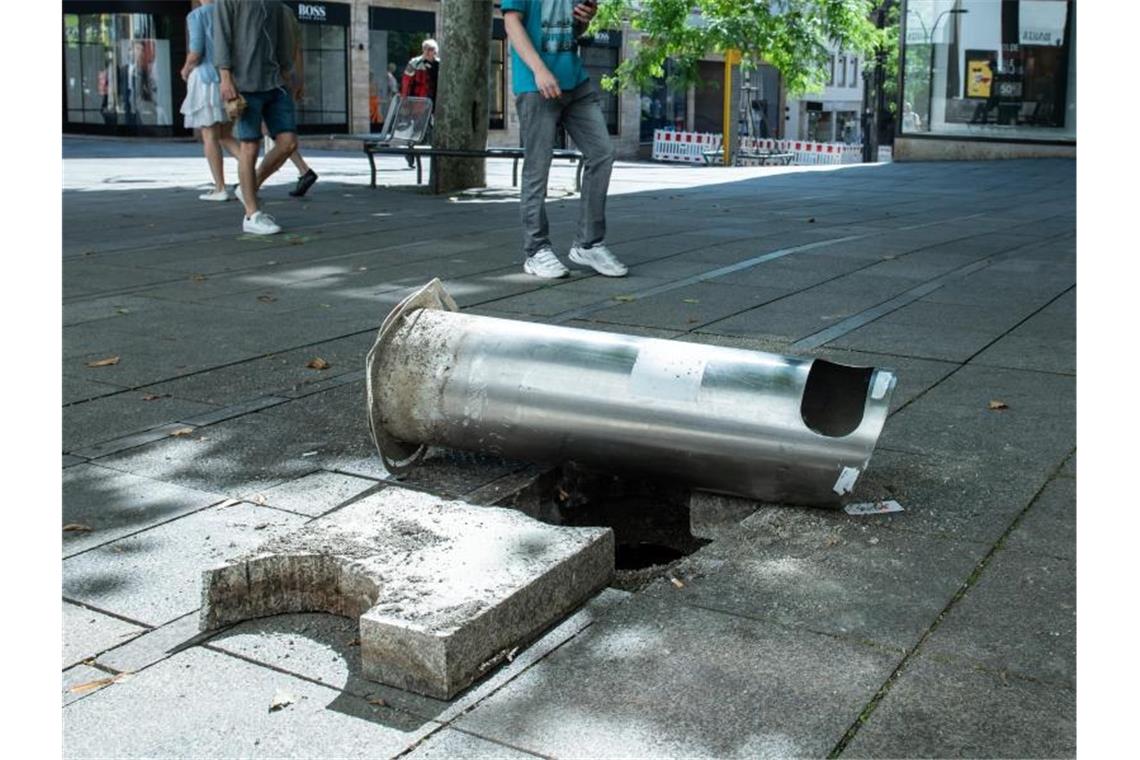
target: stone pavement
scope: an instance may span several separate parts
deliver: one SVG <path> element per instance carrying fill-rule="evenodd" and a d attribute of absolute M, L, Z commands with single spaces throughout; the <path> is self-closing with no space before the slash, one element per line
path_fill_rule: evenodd
<path fill-rule="evenodd" d="M 238 205 L 199 202 L 206 167 L 193 144 L 65 139 L 63 212 L 63 522 L 91 528 L 63 532 L 65 756 L 525 757 L 530 756 L 754 757 L 759 756 L 1073 756 L 1075 744 L 1075 163 L 1063 160 L 724 169 L 618 163 L 609 210 L 609 242 L 632 270 L 619 281 L 576 270 L 570 279 L 542 283 L 521 273 L 517 209 L 506 162 L 489 162 L 491 191 L 445 198 L 420 194 L 398 158 L 381 160 L 388 189 L 369 190 L 366 160 L 357 153 L 312 152 L 321 180 L 303 201 L 287 197 L 288 168 L 265 191 L 266 205 L 286 230 L 272 239 L 243 236 Z M 896 498 L 906 511 L 873 517 L 767 504 L 658 578 L 635 593 L 608 589 L 450 702 L 431 699 L 363 680 L 354 621 L 318 613 L 254 619 L 205 636 L 197 633 L 201 569 L 286 533 L 387 481 L 367 432 L 362 367 L 379 322 L 402 296 L 435 276 L 472 313 L 804 355 L 894 368 L 900 378 L 893 409 L 857 499 Z M 437 450 L 402 485 L 477 502 L 522 480 L 524 464 Z M 577 199 L 551 204 L 552 231 L 560 253 L 570 245 Z M 573 174 L 556 168 L 551 197 L 567 199 Z"/>

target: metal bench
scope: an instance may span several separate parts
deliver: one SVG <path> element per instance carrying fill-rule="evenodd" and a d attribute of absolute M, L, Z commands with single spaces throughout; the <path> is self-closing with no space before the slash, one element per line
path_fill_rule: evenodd
<path fill-rule="evenodd" d="M 394 96 L 380 132 L 375 133 L 331 135 L 329 139 L 361 141 L 363 150 L 369 161 L 371 175 L 370 186 L 375 189 L 377 182 L 376 155 L 414 156 L 417 184 L 423 184 L 423 157 L 505 158 L 513 159 L 512 186 L 518 187 L 519 163 L 525 156 L 523 147 L 487 147 L 481 150 L 436 148 L 424 142 L 431 123 L 432 101 L 428 98 Z M 583 167 L 581 153 L 575 149 L 554 149 L 552 158 L 567 160 L 578 165 L 575 174 L 575 191 L 580 191 Z"/>
<path fill-rule="evenodd" d="M 790 165 L 794 159 L 795 154 L 791 152 L 769 151 L 756 151 L 738 150 L 734 155 L 734 166 L 742 166 L 747 161 L 755 161 L 762 165 Z M 723 149 L 714 151 L 703 151 L 702 155 L 707 165 L 716 165 L 723 164 L 724 156 Z"/>

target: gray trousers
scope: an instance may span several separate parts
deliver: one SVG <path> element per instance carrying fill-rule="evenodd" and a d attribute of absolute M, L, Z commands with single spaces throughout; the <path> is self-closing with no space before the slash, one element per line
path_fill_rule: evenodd
<path fill-rule="evenodd" d="M 574 245 L 590 246 L 600 242 L 605 238 L 605 207 L 614 156 L 614 152 L 601 107 L 600 95 L 592 82 L 588 81 L 554 99 L 546 99 L 538 92 L 527 92 L 517 96 L 516 103 L 525 155 L 520 190 L 520 201 L 525 253 L 529 256 L 546 246 L 550 246 L 549 227 L 545 207 L 549 171 L 556 139 L 557 127 L 560 122 L 583 155 L 583 169 L 579 219 Z"/>

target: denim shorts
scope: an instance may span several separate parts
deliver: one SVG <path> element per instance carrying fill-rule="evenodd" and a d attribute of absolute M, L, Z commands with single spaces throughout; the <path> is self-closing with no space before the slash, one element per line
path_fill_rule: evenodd
<path fill-rule="evenodd" d="M 240 141 L 256 141 L 262 138 L 261 124 L 264 120 L 269 135 L 274 138 L 284 132 L 296 132 L 295 104 L 292 96 L 282 87 L 273 90 L 241 93 L 247 103 L 247 108 L 235 125 L 234 134 Z"/>

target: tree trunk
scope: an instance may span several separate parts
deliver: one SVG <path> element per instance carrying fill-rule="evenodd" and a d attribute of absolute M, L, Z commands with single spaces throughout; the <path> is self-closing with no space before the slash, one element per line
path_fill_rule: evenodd
<path fill-rule="evenodd" d="M 440 67 L 432 144 L 440 148 L 481 150 L 485 148 L 489 123 L 488 94 L 493 7 L 493 0 L 442 0 L 442 38 L 440 42 Z M 486 185 L 485 158 L 438 158 L 433 160 L 431 184 L 434 193 L 441 193 Z"/>

